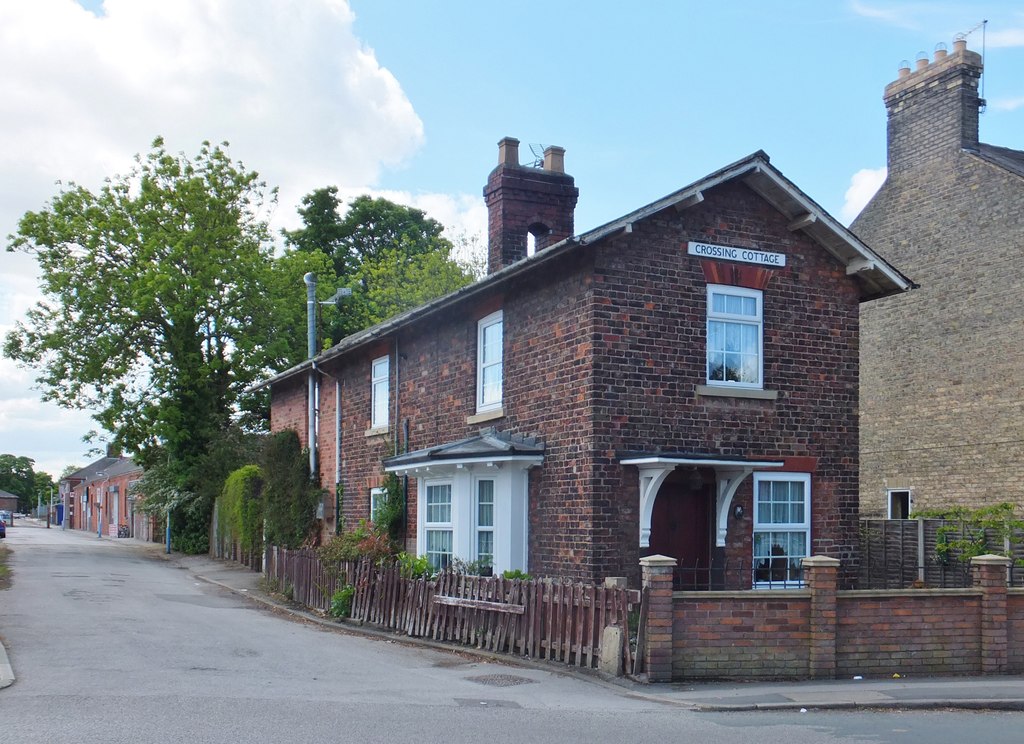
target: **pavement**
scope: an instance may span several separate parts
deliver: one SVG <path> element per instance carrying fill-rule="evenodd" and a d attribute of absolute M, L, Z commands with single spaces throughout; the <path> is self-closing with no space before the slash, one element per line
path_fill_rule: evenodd
<path fill-rule="evenodd" d="M 630 679 L 609 677 L 592 671 L 563 666 L 559 664 L 479 651 L 471 648 L 438 643 L 431 640 L 402 637 L 400 642 L 476 655 L 501 663 L 526 666 L 577 677 L 594 684 L 613 686 L 630 694 L 697 711 L 725 711 L 877 709 L 956 709 L 1024 711 L 1024 675 L 1013 676 L 860 678 L 790 682 L 699 682 L 650 684 Z M 176 553 L 166 554 L 162 545 L 130 539 L 118 539 L 118 543 L 129 549 L 141 550 L 186 569 L 197 579 L 226 589 L 282 613 L 338 631 L 399 640 L 393 633 L 326 618 L 265 592 L 261 574 L 234 563 L 203 556 L 187 556 Z M 15 678 L 4 647 L 0 642 L 0 689 L 12 684 Z"/>

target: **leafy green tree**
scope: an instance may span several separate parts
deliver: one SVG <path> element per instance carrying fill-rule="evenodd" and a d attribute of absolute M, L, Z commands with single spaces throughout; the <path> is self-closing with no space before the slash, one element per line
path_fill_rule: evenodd
<path fill-rule="evenodd" d="M 270 240 L 262 210 L 269 196 L 258 174 L 230 160 L 225 148 L 204 142 L 195 157 L 168 154 L 159 138 L 128 174 L 110 178 L 97 193 L 74 184 L 62 188 L 42 211 L 25 213 L 7 248 L 32 253 L 40 264 L 42 299 L 5 339 L 4 354 L 37 370 L 43 397 L 70 408 L 89 408 L 120 449 L 141 452 L 144 466 L 159 463 L 168 468 L 166 486 L 179 495 L 195 494 L 206 476 L 199 467 L 211 444 L 229 424 L 242 391 L 268 369 L 278 367 L 288 345 L 276 331 Z M 210 499 L 183 528 L 194 533 L 193 548 L 201 545 L 209 520 Z"/>
<path fill-rule="evenodd" d="M 303 228 L 284 232 L 286 243 L 295 253 L 307 255 L 321 253 L 333 263 L 334 273 L 317 273 L 323 295 L 329 296 L 337 285 L 352 288 L 352 296 L 339 301 L 337 314 L 330 310 L 324 315 L 325 340 L 329 343 L 394 316 L 399 313 L 460 288 L 474 280 L 474 269 L 453 259 L 453 244 L 442 235 L 444 227 L 420 210 L 366 195 L 353 198 L 343 215 L 335 186 L 315 190 L 303 198 L 299 213 L 303 220 Z"/>

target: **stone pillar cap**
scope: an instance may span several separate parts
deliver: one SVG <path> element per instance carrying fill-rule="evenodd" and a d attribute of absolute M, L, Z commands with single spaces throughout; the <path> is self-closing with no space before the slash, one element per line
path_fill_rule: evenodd
<path fill-rule="evenodd" d="M 811 556 L 802 559 L 801 563 L 803 566 L 818 567 L 837 567 L 841 564 L 838 559 L 826 556 Z"/>
<path fill-rule="evenodd" d="M 971 558 L 971 564 L 990 565 L 1000 565 L 1007 566 L 1011 563 L 1011 559 L 1005 556 L 990 554 L 986 554 Z"/>
<path fill-rule="evenodd" d="M 674 558 L 658 554 L 658 555 L 647 556 L 640 559 L 640 565 L 644 567 L 674 567 L 678 565 L 678 561 Z"/>

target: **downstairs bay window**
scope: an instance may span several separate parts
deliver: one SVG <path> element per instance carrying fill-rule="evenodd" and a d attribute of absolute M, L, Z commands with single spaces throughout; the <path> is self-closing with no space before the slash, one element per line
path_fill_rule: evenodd
<path fill-rule="evenodd" d="M 417 489 L 416 526 L 417 541 L 416 554 L 427 556 L 434 571 L 444 569 L 454 561 L 472 565 L 483 575 L 498 575 L 507 570 L 528 571 L 528 465 L 510 462 L 496 463 L 435 464 L 429 467 L 429 473 L 403 470 L 392 471 L 416 477 Z"/>

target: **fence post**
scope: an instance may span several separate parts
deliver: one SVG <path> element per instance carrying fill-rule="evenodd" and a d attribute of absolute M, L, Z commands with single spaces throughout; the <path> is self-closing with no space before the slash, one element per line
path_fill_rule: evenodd
<path fill-rule="evenodd" d="M 834 678 L 836 673 L 837 583 L 838 570 L 841 562 L 834 558 L 823 556 L 812 556 L 802 560 L 805 584 L 810 593 L 810 614 L 809 621 L 810 637 L 809 660 L 809 675 L 813 678 Z"/>
<path fill-rule="evenodd" d="M 972 579 L 974 587 L 981 589 L 983 593 L 981 604 L 981 674 L 1005 674 L 1007 670 L 1008 648 L 1007 571 L 1011 561 L 1007 557 L 988 554 L 971 558 Z"/>
<path fill-rule="evenodd" d="M 676 559 L 661 555 L 642 557 L 640 563 L 642 570 L 642 584 L 648 591 L 648 608 L 645 637 L 644 664 L 649 682 L 670 682 L 672 678 L 673 656 L 673 604 L 672 587 L 673 571 L 677 564 Z"/>

